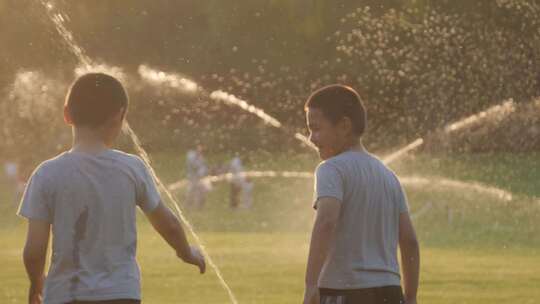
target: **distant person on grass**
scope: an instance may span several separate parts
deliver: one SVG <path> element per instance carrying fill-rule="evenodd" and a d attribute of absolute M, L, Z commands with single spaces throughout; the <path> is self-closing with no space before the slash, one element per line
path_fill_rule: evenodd
<path fill-rule="evenodd" d="M 253 187 L 253 183 L 248 180 L 244 173 L 244 168 L 240 157 L 237 153 L 230 162 L 228 170 L 231 175 L 230 182 L 230 207 L 234 210 L 239 208 L 243 208 L 247 209 L 251 207 L 253 203 L 252 193 Z"/>
<path fill-rule="evenodd" d="M 416 303 L 416 299 L 419 277 L 419 246 L 409 214 L 406 198 L 398 179 L 381 161 L 366 151 L 361 141 L 366 125 L 366 111 L 358 94 L 351 88 L 340 85 L 331 85 L 318 90 L 309 97 L 305 105 L 310 139 L 317 147 L 322 161 L 316 169 L 315 194 L 314 207 L 317 213 L 313 229 L 306 272 L 304 304 L 379 304 Z M 402 293 L 397 253 L 398 245 L 401 251 L 404 295 Z"/>
<path fill-rule="evenodd" d="M 199 144 L 196 149 L 187 151 L 186 164 L 186 169 L 188 184 L 185 203 L 188 208 L 202 209 L 206 203 L 207 193 L 212 190 L 212 185 L 206 178 L 209 172 L 208 167 L 203 152 L 203 147 Z"/>
<path fill-rule="evenodd" d="M 4 164 L 5 175 L 13 194 L 14 198 L 13 202 L 18 203 L 21 195 L 24 190 L 25 183 L 22 179 L 22 175 L 20 171 L 18 163 L 14 161 L 9 161 Z"/>
<path fill-rule="evenodd" d="M 35 304 L 40 303 L 141 303 L 140 274 L 136 259 L 137 236 L 136 231 L 136 207 L 141 208 L 153 226 L 184 262 L 198 266 L 202 274 L 205 270 L 205 261 L 198 249 L 189 246 L 181 224 L 161 200 L 152 177 L 142 160 L 136 156 L 111 149 L 121 129 L 128 108 L 128 97 L 121 83 L 113 77 L 99 73 L 91 73 L 80 77 L 72 85 L 67 95 L 64 111 L 65 121 L 73 127 L 73 148 L 43 163 L 32 174 L 22 200 L 18 214 L 28 219 L 28 233 L 23 255 L 25 265 L 30 282 L 29 303 Z M 52 233 L 52 258 L 47 276 L 43 273 L 51 229 Z"/>

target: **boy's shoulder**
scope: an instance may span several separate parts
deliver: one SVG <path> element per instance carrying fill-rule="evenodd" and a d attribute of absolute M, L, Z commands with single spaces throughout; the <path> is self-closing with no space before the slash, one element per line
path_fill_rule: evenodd
<path fill-rule="evenodd" d="M 340 172 L 347 172 L 359 170 L 364 170 L 387 172 L 393 174 L 392 170 L 385 165 L 384 162 L 374 155 L 368 152 L 346 151 L 346 152 L 339 154 L 321 162 L 317 167 L 317 171 L 332 170 L 336 170 Z"/>
<path fill-rule="evenodd" d="M 318 166 L 327 166 L 332 167 L 330 166 L 339 167 L 350 167 L 351 163 L 355 162 L 366 163 L 378 163 L 381 161 L 371 154 L 366 152 L 346 151 L 321 162 Z"/>
<path fill-rule="evenodd" d="M 44 161 L 36 167 L 34 174 L 45 175 L 54 175 L 58 173 L 74 167 L 74 164 L 79 163 L 82 158 L 90 158 L 95 157 L 100 158 L 104 158 L 119 162 L 123 165 L 137 169 L 144 169 L 145 167 L 143 160 L 136 155 L 117 150 L 113 150 L 111 149 L 97 155 L 86 155 L 83 153 L 79 153 L 70 151 L 66 151 L 50 159 Z"/>
<path fill-rule="evenodd" d="M 68 162 L 70 162 L 69 158 L 67 156 L 68 152 L 66 151 L 67 152 L 63 152 L 56 156 L 52 158 L 46 160 L 39 164 L 35 169 L 33 174 L 36 175 L 47 175 L 56 173 L 61 168 L 65 167 Z"/>
<path fill-rule="evenodd" d="M 120 166 L 129 170 L 132 170 L 138 174 L 146 175 L 150 173 L 145 161 L 137 155 L 125 152 L 118 150 L 109 150 L 109 154 L 107 154 L 107 157 L 111 157 L 114 161 L 120 163 Z"/>
<path fill-rule="evenodd" d="M 111 149 L 105 153 L 100 156 L 116 163 L 125 168 L 125 167 L 133 169 L 140 172 L 141 170 L 143 171 L 147 170 L 145 163 L 142 158 L 136 155 L 122 151 L 118 150 Z"/>
<path fill-rule="evenodd" d="M 123 160 L 137 165 L 144 164 L 143 160 L 138 156 L 133 154 L 129 153 L 119 150 L 111 149 L 109 152 L 111 156 L 121 160 Z"/>

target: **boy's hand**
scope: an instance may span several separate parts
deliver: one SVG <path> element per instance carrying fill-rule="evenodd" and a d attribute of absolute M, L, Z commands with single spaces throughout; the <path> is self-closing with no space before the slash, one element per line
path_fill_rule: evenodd
<path fill-rule="evenodd" d="M 185 233 L 179 220 L 178 219 L 167 206 L 160 202 L 155 209 L 146 214 L 152 225 L 156 230 L 175 251 L 177 256 L 185 262 L 193 265 L 198 266 L 201 274 L 205 273 L 206 267 L 204 257 L 198 249 L 192 246 L 189 246 Z"/>
<path fill-rule="evenodd" d="M 193 246 L 190 246 L 190 253 L 181 259 L 185 262 L 193 265 L 198 266 L 201 274 L 204 274 L 206 270 L 206 265 L 204 257 L 199 249 Z"/>

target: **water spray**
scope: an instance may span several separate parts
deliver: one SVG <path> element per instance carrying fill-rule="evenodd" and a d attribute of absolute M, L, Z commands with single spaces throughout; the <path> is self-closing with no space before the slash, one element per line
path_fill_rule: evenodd
<path fill-rule="evenodd" d="M 141 65 L 138 70 L 141 77 L 146 81 L 152 84 L 159 85 L 165 85 L 171 88 L 187 93 L 197 93 L 212 100 L 222 102 L 228 105 L 235 106 L 242 110 L 254 115 L 270 126 L 281 130 L 289 134 L 294 133 L 294 138 L 295 138 L 302 142 L 306 146 L 315 150 L 317 149 L 308 138 L 300 133 L 295 133 L 285 128 L 280 121 L 268 114 L 263 110 L 227 92 L 220 90 L 209 92 L 195 82 L 175 73 L 168 73 L 149 68 L 149 66 Z M 189 86 L 179 85 L 183 82 L 189 84 Z"/>
<path fill-rule="evenodd" d="M 465 182 L 439 177 L 428 178 L 413 176 L 400 176 L 400 180 L 403 185 L 418 186 L 422 187 L 431 185 L 473 191 L 493 196 L 506 201 L 511 201 L 513 198 L 513 194 L 505 190 L 475 182 Z M 233 177 L 238 176 L 248 178 L 285 178 L 308 179 L 313 179 L 315 175 L 311 172 L 293 171 L 275 171 L 270 170 L 266 171 L 245 171 L 238 173 L 228 173 L 217 175 L 208 176 L 202 179 L 201 182 L 206 183 L 214 183 L 218 182 L 231 181 Z M 179 190 L 187 185 L 188 181 L 184 179 L 167 186 L 168 190 L 173 191 Z"/>
<path fill-rule="evenodd" d="M 481 112 L 477 113 L 453 123 L 448 124 L 443 130 L 443 135 L 448 135 L 459 130 L 462 130 L 483 120 L 494 116 L 503 117 L 512 113 L 515 111 L 515 104 L 511 98 L 501 104 L 493 106 Z M 397 151 L 392 153 L 384 158 L 383 161 L 387 165 L 399 159 L 407 153 L 423 145 L 425 141 L 423 138 L 416 138 L 414 141 Z"/>

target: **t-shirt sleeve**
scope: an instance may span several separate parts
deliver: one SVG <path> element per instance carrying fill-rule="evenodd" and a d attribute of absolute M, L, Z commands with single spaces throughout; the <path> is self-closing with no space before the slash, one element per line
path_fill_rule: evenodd
<path fill-rule="evenodd" d="M 137 204 L 145 213 L 150 212 L 156 208 L 159 204 L 161 200 L 156 184 L 149 170 L 146 166 L 142 160 L 138 159 L 140 171 L 138 175 L 139 179 L 137 185 L 137 192 L 136 194 Z"/>
<path fill-rule="evenodd" d="M 320 198 L 325 197 L 331 197 L 343 202 L 344 187 L 343 186 L 343 178 L 339 171 L 333 164 L 326 162 L 319 164 L 316 170 L 315 176 L 314 193 L 314 209 L 317 209 L 317 203 Z"/>
<path fill-rule="evenodd" d="M 25 218 L 45 221 L 52 224 L 53 218 L 51 194 L 52 190 L 48 184 L 48 180 L 46 179 L 44 170 L 41 166 L 33 173 L 29 180 L 23 195 L 17 214 Z"/>
<path fill-rule="evenodd" d="M 399 211 L 399 213 L 409 212 L 408 201 L 405 192 L 401 184 L 397 178 L 396 178 L 398 186 L 397 189 L 397 193 L 396 198 Z"/>

